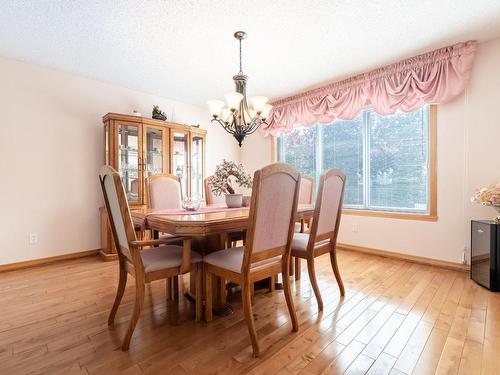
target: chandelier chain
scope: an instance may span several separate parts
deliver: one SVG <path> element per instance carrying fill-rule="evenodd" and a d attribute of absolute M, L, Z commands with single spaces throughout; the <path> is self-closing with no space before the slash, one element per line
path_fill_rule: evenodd
<path fill-rule="evenodd" d="M 242 41 L 243 40 L 239 39 L 239 73 L 242 74 L 243 74 L 242 67 Z"/>

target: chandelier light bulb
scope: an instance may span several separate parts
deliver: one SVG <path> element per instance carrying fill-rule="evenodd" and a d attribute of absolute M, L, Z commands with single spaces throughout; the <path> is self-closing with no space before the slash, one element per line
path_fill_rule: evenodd
<path fill-rule="evenodd" d="M 273 107 L 272 105 L 268 104 L 267 103 L 264 107 L 264 108 L 260 115 L 264 120 L 267 119 L 268 116 L 270 112 Z"/>
<path fill-rule="evenodd" d="M 225 104 L 223 101 L 219 100 L 210 100 L 206 102 L 209 107 L 211 115 L 215 117 L 216 118 L 220 116 L 222 110 L 225 105 Z"/>
<path fill-rule="evenodd" d="M 227 103 L 228 108 L 233 111 L 234 111 L 239 107 L 240 103 L 243 98 L 243 94 L 236 92 L 225 93 L 224 97 Z"/>
<path fill-rule="evenodd" d="M 230 118 L 232 114 L 232 112 L 226 107 L 222 109 L 221 113 L 221 117 L 224 122 L 229 122 Z"/>
<path fill-rule="evenodd" d="M 264 96 L 255 96 L 249 99 L 252 102 L 253 108 L 257 113 L 261 113 L 264 109 L 267 102 L 268 102 L 268 98 Z"/>

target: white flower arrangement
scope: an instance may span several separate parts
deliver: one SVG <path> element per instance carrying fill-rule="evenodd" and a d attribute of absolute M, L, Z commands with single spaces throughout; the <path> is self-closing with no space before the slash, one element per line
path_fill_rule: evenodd
<path fill-rule="evenodd" d="M 236 181 L 240 187 L 251 188 L 253 183 L 252 178 L 250 174 L 245 172 L 244 168 L 242 164 L 238 164 L 232 161 L 228 161 L 224 159 L 222 163 L 216 166 L 216 169 L 213 178 L 211 182 L 212 187 L 211 188 L 213 193 L 218 196 L 225 193 L 234 194 L 235 192 L 234 188 L 231 184 L 230 178 L 231 176 L 235 177 Z"/>
<path fill-rule="evenodd" d="M 497 210 L 500 214 L 500 183 L 496 183 L 498 184 L 493 184 L 476 191 L 471 198 L 471 202 L 479 203 L 484 206 L 491 206 Z M 497 215 L 494 219 L 495 223 L 500 223 L 500 215 Z"/>
<path fill-rule="evenodd" d="M 500 206 L 500 183 L 496 183 L 498 184 L 493 184 L 487 187 L 482 188 L 476 191 L 471 198 L 471 202 L 478 203 L 484 206 Z"/>

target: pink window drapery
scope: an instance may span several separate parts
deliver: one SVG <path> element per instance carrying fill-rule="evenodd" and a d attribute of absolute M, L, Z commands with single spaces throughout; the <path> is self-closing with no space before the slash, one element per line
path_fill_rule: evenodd
<path fill-rule="evenodd" d="M 305 126 L 311 126 L 317 123 L 330 123 L 337 119 L 353 119 L 368 103 L 380 114 L 391 114 L 398 110 L 406 112 L 412 111 L 425 104 L 439 104 L 448 102 L 460 94 L 466 87 L 470 78 L 477 45 L 477 41 L 468 41 L 443 48 L 408 59 L 359 75 L 293 96 L 273 101 L 273 107 L 268 119 L 269 126 L 260 130 L 265 135 L 277 135 L 291 131 L 294 124 L 301 124 Z"/>

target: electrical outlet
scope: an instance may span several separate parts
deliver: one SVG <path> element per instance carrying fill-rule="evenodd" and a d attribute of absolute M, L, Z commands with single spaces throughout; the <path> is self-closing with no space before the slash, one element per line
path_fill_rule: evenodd
<path fill-rule="evenodd" d="M 31 245 L 38 244 L 39 238 L 38 239 L 38 234 L 36 233 L 30 233 L 29 236 L 29 244 Z"/>
<path fill-rule="evenodd" d="M 358 226 L 355 222 L 353 225 L 352 223 L 351 230 L 352 232 L 357 233 L 358 231 Z"/>

